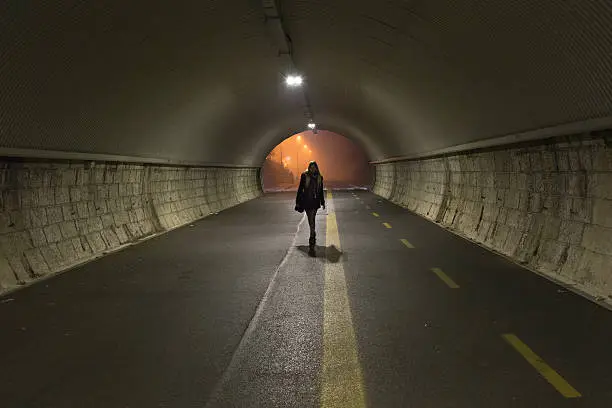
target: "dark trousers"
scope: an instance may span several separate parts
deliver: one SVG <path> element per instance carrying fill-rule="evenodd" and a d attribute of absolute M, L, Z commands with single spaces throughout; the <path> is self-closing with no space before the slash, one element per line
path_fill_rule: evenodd
<path fill-rule="evenodd" d="M 313 244 L 316 237 L 315 226 L 315 221 L 317 210 L 318 209 L 306 209 L 305 211 L 307 216 L 310 229 L 310 243 Z"/>

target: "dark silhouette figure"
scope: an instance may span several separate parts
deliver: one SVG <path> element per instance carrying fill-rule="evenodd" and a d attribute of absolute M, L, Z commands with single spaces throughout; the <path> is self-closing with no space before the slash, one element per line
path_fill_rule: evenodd
<path fill-rule="evenodd" d="M 295 209 L 300 212 L 305 211 L 308 219 L 310 229 L 309 252 L 312 256 L 314 252 L 316 243 L 315 220 L 317 210 L 322 207 L 325 208 L 325 201 L 323 183 L 323 178 L 315 161 L 311 161 L 306 171 L 301 174 L 300 181 L 296 197 L 296 205 Z"/>

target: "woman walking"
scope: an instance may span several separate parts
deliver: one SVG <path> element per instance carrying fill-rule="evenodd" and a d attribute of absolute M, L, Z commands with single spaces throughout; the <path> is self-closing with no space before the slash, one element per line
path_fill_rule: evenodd
<path fill-rule="evenodd" d="M 315 161 L 310 161 L 308 168 L 301 176 L 296 198 L 296 211 L 304 210 L 307 214 L 310 230 L 309 249 L 311 254 L 314 253 L 316 243 L 315 220 L 317 210 L 322 207 L 325 208 L 325 201 L 323 185 L 323 178 Z"/>

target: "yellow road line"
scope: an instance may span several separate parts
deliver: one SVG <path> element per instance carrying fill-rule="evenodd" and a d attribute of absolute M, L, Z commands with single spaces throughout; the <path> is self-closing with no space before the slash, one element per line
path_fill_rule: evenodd
<path fill-rule="evenodd" d="M 502 337 L 512 346 L 560 393 L 566 398 L 576 398 L 581 397 L 581 394 L 574 388 L 560 375 L 546 363 L 534 352 L 514 334 L 503 334 Z"/>
<path fill-rule="evenodd" d="M 407 248 L 414 249 L 414 246 L 406 239 L 401 239 L 401 241 Z"/>
<path fill-rule="evenodd" d="M 325 264 L 324 271 L 325 278 L 323 314 L 323 353 L 321 407 L 326 408 L 365 408 L 365 394 L 361 369 L 347 291 L 344 270 L 342 262 L 332 262 L 328 260 Z M 341 251 L 340 240 L 331 192 L 327 193 L 328 213 L 326 231 L 326 251 L 335 250 Z"/>
<path fill-rule="evenodd" d="M 371 214 L 375 217 L 380 217 L 380 215 L 378 213 L 374 212 Z"/>
<path fill-rule="evenodd" d="M 386 227 L 386 228 L 391 229 L 392 227 L 390 224 L 385 222 L 385 223 L 382 224 Z"/>
<path fill-rule="evenodd" d="M 439 268 L 431 268 L 432 271 L 444 282 L 451 288 L 454 289 L 458 289 L 459 287 L 450 277 Z"/>

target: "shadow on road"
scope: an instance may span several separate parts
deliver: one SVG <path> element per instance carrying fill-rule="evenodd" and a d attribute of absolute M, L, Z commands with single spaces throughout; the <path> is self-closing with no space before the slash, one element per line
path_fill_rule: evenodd
<path fill-rule="evenodd" d="M 341 257 L 345 260 L 347 259 L 347 255 L 339 250 L 333 245 L 327 247 L 316 245 L 315 248 L 314 254 L 309 253 L 309 246 L 305 245 L 300 245 L 296 248 L 308 256 L 319 258 L 325 258 L 328 262 L 335 263 L 339 261 Z"/>

